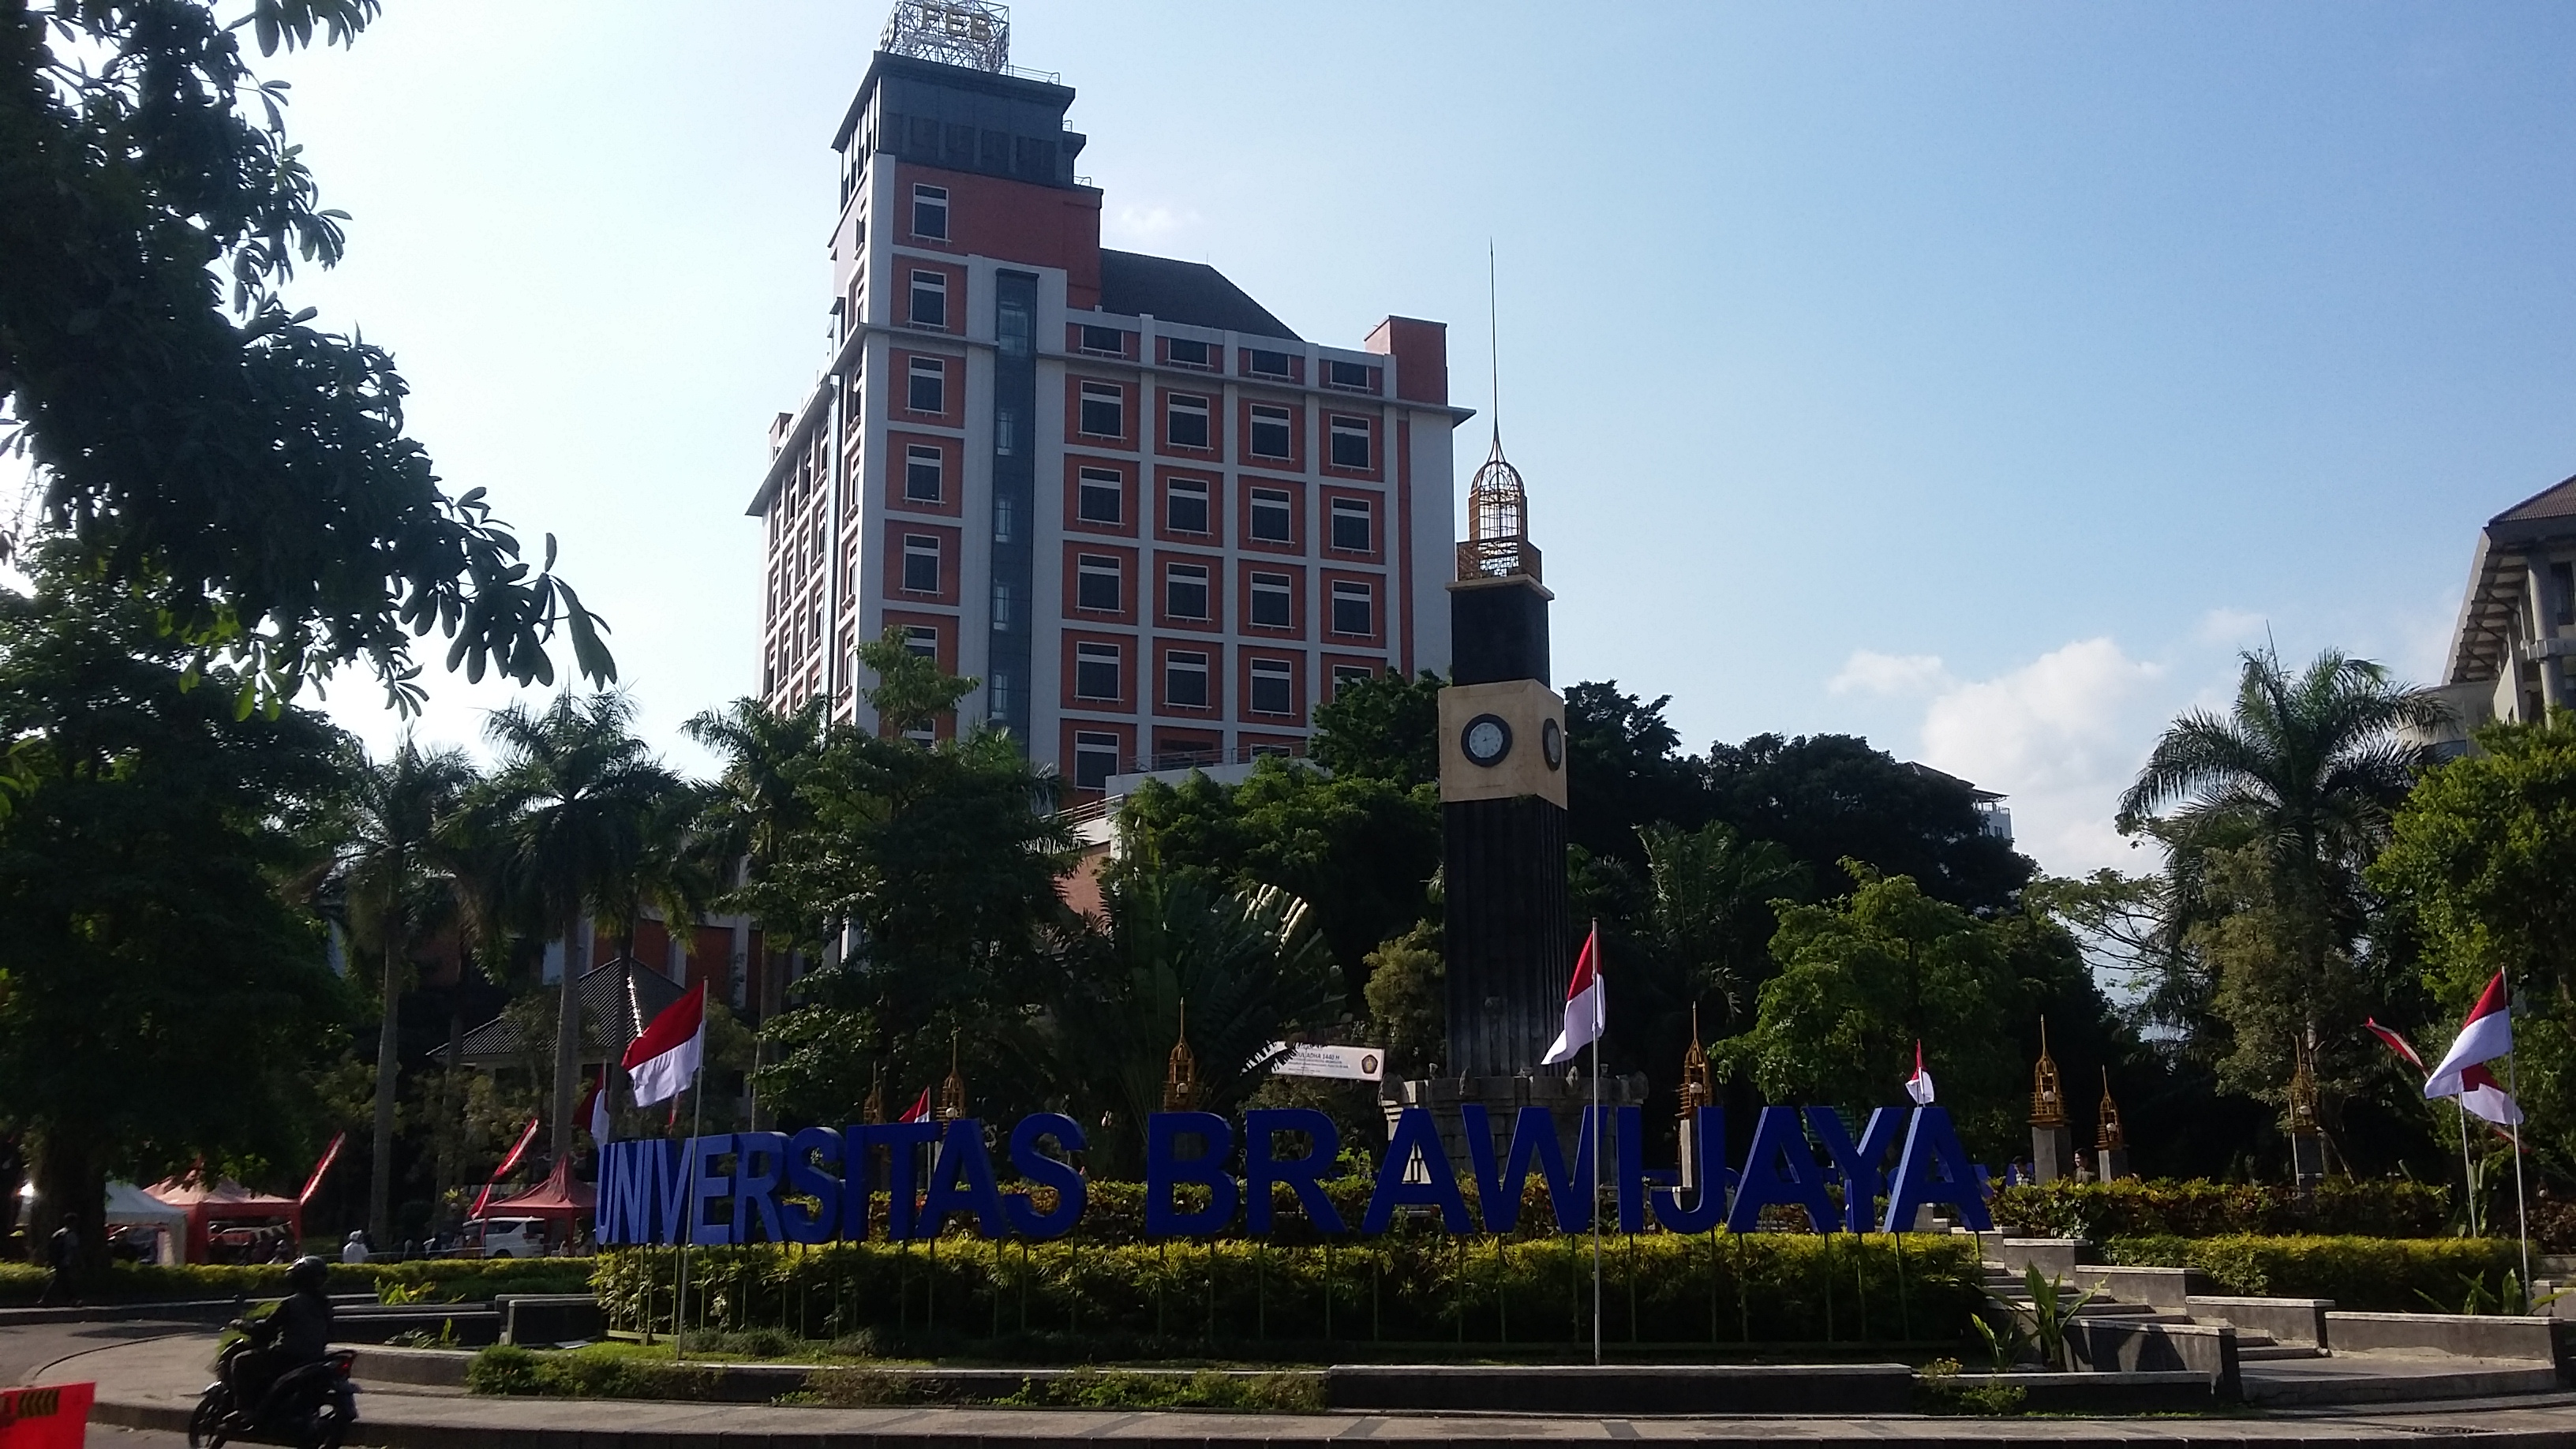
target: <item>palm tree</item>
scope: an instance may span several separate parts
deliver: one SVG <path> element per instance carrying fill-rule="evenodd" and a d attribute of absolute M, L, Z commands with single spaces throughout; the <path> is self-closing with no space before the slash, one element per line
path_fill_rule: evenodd
<path fill-rule="evenodd" d="M 551 1142 L 558 1161 L 570 1152 L 581 1039 L 577 982 L 589 967 L 589 942 L 580 928 L 586 910 L 614 918 L 630 901 L 638 864 L 648 853 L 656 801 L 681 785 L 632 732 L 634 708 L 622 693 L 577 696 L 567 690 L 538 712 L 516 703 L 491 715 L 486 733 L 503 758 L 476 803 L 477 834 L 488 843 L 494 893 L 542 921 L 565 943 L 556 1029 Z"/>
<path fill-rule="evenodd" d="M 2313 1008 L 2331 961 L 2360 938 L 2368 909 L 2360 873 L 2388 838 L 2392 812 L 2429 756 L 2408 734 L 2438 726 L 2446 714 L 2433 695 L 2394 684 L 2385 667 L 2328 649 L 2294 677 L 2269 648 L 2244 653 L 2239 688 L 2229 716 L 2194 710 L 2170 724 L 2119 805 L 2122 831 L 2151 833 L 2168 844 L 2169 901 L 2203 902 L 2209 871 L 2224 871 L 2222 851 L 2261 863 L 2261 891 L 2281 923 L 2281 945 L 2310 1005 L 2299 1049 L 2316 1051 L 2318 1025 Z"/>
<path fill-rule="evenodd" d="M 396 1110 L 400 1000 L 411 949 L 424 932 L 436 929 L 455 909 L 450 877 L 441 868 L 438 832 L 478 777 L 461 750 L 424 751 L 408 733 L 387 759 L 365 762 L 356 774 L 349 807 L 348 833 L 337 852 L 333 871 L 355 934 L 378 945 L 382 955 L 381 1005 L 368 1220 L 371 1239 L 380 1246 L 391 1241 L 391 1169 Z"/>
<path fill-rule="evenodd" d="M 1335 965 L 1305 903 L 1271 886 L 1223 895 L 1198 880 L 1148 868 L 1117 871 L 1104 890 L 1105 927 L 1094 927 L 1069 941 L 1058 998 L 1049 1005 L 1046 1035 L 1057 1074 L 1072 1095 L 1113 1118 L 1106 1157 L 1133 1167 L 1145 1117 L 1161 1109 L 1165 1076 L 1175 1044 L 1185 1037 L 1196 1066 L 1196 1108 L 1225 1114 L 1260 1084 L 1268 1047 L 1294 1030 L 1328 1018 L 1340 1003 Z"/>

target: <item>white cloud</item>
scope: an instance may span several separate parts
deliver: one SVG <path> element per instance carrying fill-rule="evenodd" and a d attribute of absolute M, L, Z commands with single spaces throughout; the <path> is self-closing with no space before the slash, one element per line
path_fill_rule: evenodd
<path fill-rule="evenodd" d="M 2206 611 L 2194 632 L 2201 643 L 2234 647 L 2248 645 L 2266 637 L 2269 622 L 2265 616 L 2251 611 L 2227 607 L 2219 607 Z"/>
<path fill-rule="evenodd" d="M 1940 657 L 1929 655 L 1895 655 L 1857 649 L 1827 686 L 1833 695 L 1860 693 L 1882 696 L 1913 696 L 1931 692 L 1951 682 Z"/>
<path fill-rule="evenodd" d="M 1203 219 L 1196 210 L 1161 205 L 1143 205 L 1129 204 L 1118 207 L 1104 228 L 1104 240 L 1119 245 L 1158 245 L 1197 227 Z"/>

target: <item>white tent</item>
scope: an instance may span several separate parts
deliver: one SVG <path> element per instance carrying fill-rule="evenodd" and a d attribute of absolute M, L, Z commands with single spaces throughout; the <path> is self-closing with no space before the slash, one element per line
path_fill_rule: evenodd
<path fill-rule="evenodd" d="M 110 1229 L 132 1226 L 157 1230 L 157 1246 L 151 1261 L 171 1266 L 182 1261 L 188 1223 L 187 1211 L 164 1202 L 134 1184 L 112 1181 L 107 1184 L 105 1222 Z"/>

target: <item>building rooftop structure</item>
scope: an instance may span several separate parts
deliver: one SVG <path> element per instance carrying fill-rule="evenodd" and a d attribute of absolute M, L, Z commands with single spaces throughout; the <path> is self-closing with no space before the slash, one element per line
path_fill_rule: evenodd
<path fill-rule="evenodd" d="M 2551 709 L 2576 707 L 2576 691 L 2570 688 L 2569 660 L 2576 657 L 2576 478 L 2568 478 L 2496 514 L 2479 533 L 2474 548 L 2469 581 L 2447 654 L 2439 694 L 2452 713 L 2449 723 L 2425 739 L 2442 755 L 2464 751 L 2477 728 L 2493 720 L 2534 721 Z"/>

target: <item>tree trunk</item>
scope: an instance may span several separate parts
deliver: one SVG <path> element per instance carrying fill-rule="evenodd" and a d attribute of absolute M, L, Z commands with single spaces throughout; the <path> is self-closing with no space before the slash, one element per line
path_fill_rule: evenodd
<path fill-rule="evenodd" d="M 399 932 L 390 932 L 384 951 L 381 1016 L 374 1111 L 368 1215 L 369 1246 L 376 1251 L 387 1251 L 394 1241 L 391 1223 L 392 1160 L 396 1111 L 400 990 L 401 986 Z"/>
<path fill-rule="evenodd" d="M 464 1033 L 465 963 L 461 948 L 454 983 L 448 994 L 449 1013 L 447 1047 L 440 1087 L 441 1130 L 436 1139 L 439 1144 L 434 1199 L 437 1220 L 443 1221 L 450 1191 L 456 1186 L 457 1155 L 455 1148 L 461 1137 L 463 1104 L 461 1055 Z"/>
<path fill-rule="evenodd" d="M 576 935 L 581 935 L 582 915 L 577 906 L 568 912 L 563 923 L 563 967 L 557 1031 L 553 1093 L 552 1156 L 555 1161 L 566 1160 L 572 1153 L 577 1081 L 580 1075 L 579 1050 L 580 1039 L 577 982 L 587 964 L 590 942 L 585 938 L 576 943 Z"/>
<path fill-rule="evenodd" d="M 52 1230 L 68 1220 L 78 1238 L 77 1283 L 95 1282 L 110 1261 L 105 1238 L 105 1170 L 102 1156 L 87 1135 L 75 1129 L 47 1132 L 36 1138 L 31 1174 L 38 1188 L 37 1210 L 28 1229 L 32 1260 L 44 1263 Z"/>

